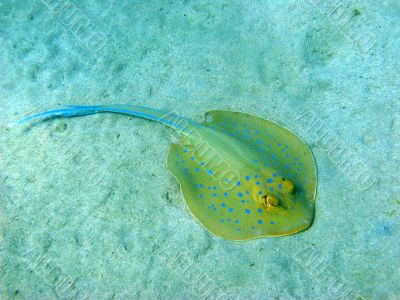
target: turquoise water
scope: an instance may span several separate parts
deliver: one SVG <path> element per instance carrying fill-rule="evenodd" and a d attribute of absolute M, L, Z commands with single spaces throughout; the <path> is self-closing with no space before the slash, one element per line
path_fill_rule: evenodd
<path fill-rule="evenodd" d="M 244 299 L 399 299 L 399 136 L 400 128 L 399 91 L 400 5 L 398 1 L 220 1 L 87 1 L 83 3 L 59 0 L 25 1 L 0 1 L 0 223 L 0 299 Z M 315 155 L 319 178 L 314 224 L 306 231 L 282 238 L 267 238 L 241 243 L 224 240 L 207 232 L 189 213 L 177 182 L 165 166 L 169 144 L 178 141 L 178 135 L 162 125 L 130 117 L 106 114 L 70 119 L 57 119 L 29 126 L 7 127 L 26 114 L 59 107 L 64 103 L 91 104 L 124 103 L 154 107 L 200 121 L 208 110 L 227 109 L 258 115 L 288 127 L 305 140 Z"/>

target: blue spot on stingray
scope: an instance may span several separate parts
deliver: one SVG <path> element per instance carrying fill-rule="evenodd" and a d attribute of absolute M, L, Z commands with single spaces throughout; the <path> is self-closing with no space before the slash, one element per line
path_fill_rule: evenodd
<path fill-rule="evenodd" d="M 243 197 L 243 195 L 240 191 L 238 194 L 239 197 Z"/>
<path fill-rule="evenodd" d="M 261 224 L 263 223 L 262 220 L 258 220 L 258 224 L 262 225 Z"/>
<path fill-rule="evenodd" d="M 186 149 L 184 149 L 184 152 L 187 153 L 189 151 Z"/>
<path fill-rule="evenodd" d="M 277 160 L 277 156 L 273 154 L 271 154 L 271 157 L 275 160 Z"/>
<path fill-rule="evenodd" d="M 195 157 L 193 156 L 191 156 L 191 160 L 195 160 Z"/>
<path fill-rule="evenodd" d="M 290 165 L 288 164 L 286 164 L 286 168 L 289 169 L 290 167 Z"/>
<path fill-rule="evenodd" d="M 203 162 L 199 162 L 201 163 L 199 164 L 203 166 L 205 163 Z"/>
<path fill-rule="evenodd" d="M 257 179 L 258 177 L 259 179 L 259 175 L 256 174 L 254 177 Z"/>
<path fill-rule="evenodd" d="M 281 147 L 282 145 L 283 144 L 279 143 L 278 146 Z"/>
<path fill-rule="evenodd" d="M 280 184 L 278 185 L 279 189 L 282 189 L 284 187 L 282 186 L 284 185 Z"/>
<path fill-rule="evenodd" d="M 215 197 L 218 195 L 215 193 L 213 193 L 212 196 Z"/>
<path fill-rule="evenodd" d="M 224 196 L 227 197 L 228 195 L 228 193 L 226 192 L 224 192 Z"/>
<path fill-rule="evenodd" d="M 273 221 L 271 221 L 270 224 L 275 224 L 275 222 Z"/>
<path fill-rule="evenodd" d="M 256 129 L 254 133 L 257 134 L 260 132 L 257 130 Z"/>
<path fill-rule="evenodd" d="M 228 210 L 229 212 L 233 212 L 233 208 L 229 208 Z"/>
<path fill-rule="evenodd" d="M 257 180 L 256 185 L 260 185 L 260 181 L 259 183 Z"/>
<path fill-rule="evenodd" d="M 259 213 L 262 213 L 262 209 L 260 207 L 258 210 Z"/>
<path fill-rule="evenodd" d="M 247 193 L 245 194 L 250 195 L 250 192 L 248 191 L 245 192 Z"/>
<path fill-rule="evenodd" d="M 218 188 L 215 186 L 213 186 L 213 190 L 216 190 Z"/>
<path fill-rule="evenodd" d="M 236 220 L 235 223 L 238 224 L 239 224 L 239 220 Z"/>
<path fill-rule="evenodd" d="M 212 175 L 214 173 L 210 170 L 206 171 L 208 172 L 208 174 Z"/>
<path fill-rule="evenodd" d="M 248 182 L 250 180 L 250 176 L 247 176 L 245 177 Z"/>
<path fill-rule="evenodd" d="M 270 187 L 269 190 L 274 191 L 274 188 L 272 187 Z"/>
<path fill-rule="evenodd" d="M 263 194 L 262 191 L 259 191 L 258 194 L 261 195 Z"/>
<path fill-rule="evenodd" d="M 252 161 L 255 163 L 258 163 L 258 160 L 256 159 Z"/>
<path fill-rule="evenodd" d="M 250 214 L 251 213 L 250 209 L 246 209 L 245 212 L 246 214 Z"/>
<path fill-rule="evenodd" d="M 201 170 L 198 168 L 196 168 L 195 171 L 198 172 Z"/>
<path fill-rule="evenodd" d="M 180 161 L 182 162 L 183 165 L 185 162 L 185 160 Z"/>
<path fill-rule="evenodd" d="M 273 179 L 270 178 L 268 179 L 267 180 L 268 183 L 273 183 Z"/>
<path fill-rule="evenodd" d="M 199 188 L 204 188 L 204 185 L 202 184 L 198 185 L 201 187 Z"/>
<path fill-rule="evenodd" d="M 227 206 L 225 205 L 227 204 L 223 203 L 220 205 L 224 208 Z"/>
<path fill-rule="evenodd" d="M 245 200 L 242 199 L 241 202 L 243 205 L 245 202 Z"/>
<path fill-rule="evenodd" d="M 241 185 L 241 182 L 239 180 L 236 185 L 239 186 Z"/>
<path fill-rule="evenodd" d="M 227 221 L 230 222 L 231 220 L 232 219 L 228 218 Z"/>
<path fill-rule="evenodd" d="M 262 141 L 260 140 L 256 141 L 259 143 L 257 144 L 262 144 Z"/>
<path fill-rule="evenodd" d="M 224 223 L 224 220 L 222 218 L 221 223 Z"/>
<path fill-rule="evenodd" d="M 202 194 L 200 194 L 200 198 L 203 199 L 204 197 L 204 195 Z"/>
<path fill-rule="evenodd" d="M 211 188 L 212 187 L 208 186 L 208 190 L 211 190 Z"/>
<path fill-rule="evenodd" d="M 274 172 L 273 177 L 277 177 L 278 175 L 279 174 L 275 173 Z"/>

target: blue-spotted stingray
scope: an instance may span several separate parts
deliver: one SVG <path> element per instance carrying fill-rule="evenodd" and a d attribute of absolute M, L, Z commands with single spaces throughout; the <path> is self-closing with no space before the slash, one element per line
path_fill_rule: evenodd
<path fill-rule="evenodd" d="M 204 227 L 217 236 L 232 240 L 247 240 L 261 237 L 290 235 L 306 229 L 313 222 L 317 181 L 315 161 L 309 148 L 299 137 L 289 130 L 273 122 L 245 113 L 221 110 L 207 112 L 205 121 L 201 123 L 163 111 L 139 106 L 117 104 L 115 105 L 97 105 L 91 106 L 73 105 L 28 116 L 17 122 L 18 124 L 30 121 L 58 117 L 72 117 L 106 112 L 130 115 L 156 121 L 175 129 L 181 136 L 181 142 L 170 146 L 167 162 L 168 168 L 180 183 L 183 196 L 191 213 Z"/>

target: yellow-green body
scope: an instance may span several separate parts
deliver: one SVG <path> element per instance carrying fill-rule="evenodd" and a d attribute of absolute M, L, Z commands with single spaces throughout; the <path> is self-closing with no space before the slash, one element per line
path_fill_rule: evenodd
<path fill-rule="evenodd" d="M 172 145 L 168 158 L 168 167 L 181 184 L 183 195 L 191 212 L 208 230 L 217 235 L 232 240 L 246 240 L 266 236 L 279 236 L 292 234 L 305 229 L 311 225 L 314 215 L 314 207 L 316 188 L 316 169 L 311 151 L 294 133 L 275 123 L 250 115 L 226 111 L 214 111 L 207 114 L 213 120 L 203 123 L 204 127 L 195 127 L 191 135 L 185 136 L 180 145 Z M 264 198 L 270 194 L 278 199 L 279 205 L 268 205 Z M 287 182 L 292 182 L 293 188 L 288 189 Z"/>

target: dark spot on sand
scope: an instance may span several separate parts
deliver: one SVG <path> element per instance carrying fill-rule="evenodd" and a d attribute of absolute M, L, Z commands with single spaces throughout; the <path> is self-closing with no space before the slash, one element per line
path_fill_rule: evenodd
<path fill-rule="evenodd" d="M 55 131 L 60 132 L 62 132 L 66 130 L 68 126 L 66 123 L 60 123 L 56 126 Z"/>
<path fill-rule="evenodd" d="M 358 9 L 354 9 L 352 13 L 353 16 L 357 16 L 361 14 L 361 13 Z"/>

